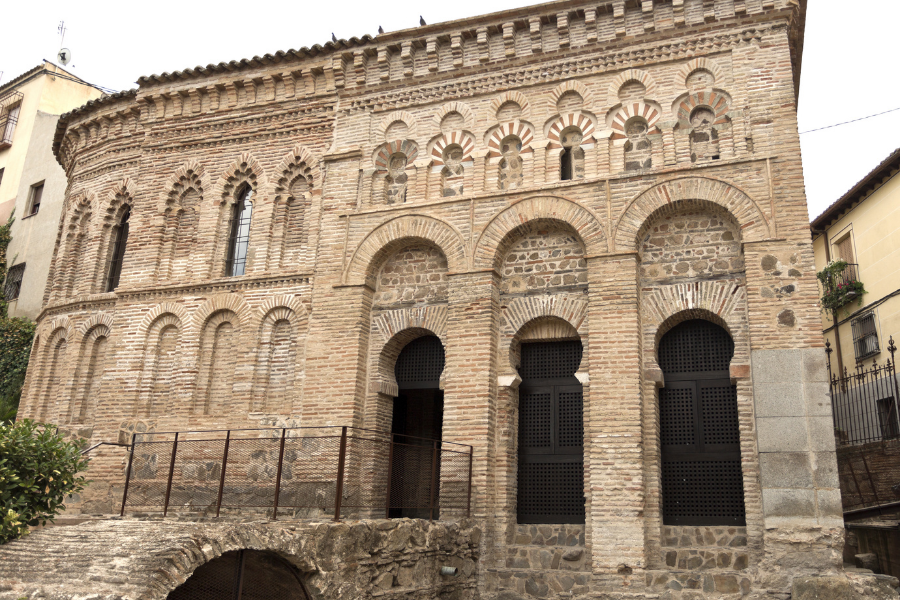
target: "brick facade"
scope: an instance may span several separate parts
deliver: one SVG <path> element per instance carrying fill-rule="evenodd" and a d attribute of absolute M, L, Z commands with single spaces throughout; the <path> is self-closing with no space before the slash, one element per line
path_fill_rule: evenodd
<path fill-rule="evenodd" d="M 805 4 L 786 0 L 677 0 L 593 5 L 568 1 L 142 79 L 138 88 L 88 105 L 63 117 L 54 146 L 71 182 L 20 414 L 59 422 L 100 442 L 128 438 L 131 432 L 292 424 L 390 427 L 392 399 L 398 390 L 392 367 L 404 345 L 422 335 L 438 335 L 445 351 L 443 439 L 474 445 L 474 516 L 483 527 L 478 591 L 484 598 L 638 592 L 687 599 L 694 588 L 716 598 L 789 590 L 794 575 L 838 569 L 843 531 L 837 478 L 820 467 L 834 462 L 819 320 L 796 123 L 796 92 Z M 658 389 L 666 384 L 655 357 L 659 341 L 675 324 L 697 317 L 724 326 L 736 344 L 730 374 L 737 388 L 747 527 L 727 531 L 664 527 L 661 514 Z M 516 489 L 519 347 L 524 341 L 581 339 L 585 353 L 577 374 L 584 390 L 586 523 L 569 537 L 516 525 Z M 116 511 L 123 480 L 123 461 L 109 451 L 94 458 L 80 509 L 89 513 Z M 249 189 L 253 204 L 245 275 L 225 277 L 231 207 Z M 126 205 L 131 208 L 130 235 L 119 288 L 107 293 L 100 287 L 112 230 Z M 802 486 L 780 472 L 778 460 L 787 454 L 811 478 Z M 531 545 L 557 547 L 545 557 Z"/>

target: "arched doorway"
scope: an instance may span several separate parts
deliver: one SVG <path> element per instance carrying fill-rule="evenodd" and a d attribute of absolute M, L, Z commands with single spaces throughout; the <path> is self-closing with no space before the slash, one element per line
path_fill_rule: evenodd
<path fill-rule="evenodd" d="M 745 512 L 736 388 L 731 382 L 729 368 L 734 351 L 734 341 L 722 327 L 704 320 L 690 320 L 676 326 L 664 335 L 659 345 L 658 361 L 664 375 L 665 386 L 660 390 L 659 402 L 662 479 L 663 522 L 667 525 L 745 525 Z"/>
<path fill-rule="evenodd" d="M 186 581 L 168 595 L 168 600 L 310 600 L 296 569 L 275 553 L 253 550 L 239 550 L 224 553 L 219 557 L 198 567 Z"/>
<path fill-rule="evenodd" d="M 437 511 L 431 512 L 431 498 L 438 498 L 438 490 L 432 490 L 432 482 L 440 482 L 440 447 L 443 413 L 443 391 L 438 387 L 445 362 L 444 348 L 438 337 L 430 335 L 417 338 L 403 348 L 395 364 L 395 374 L 399 392 L 393 403 L 392 432 L 394 441 L 391 474 L 391 506 L 389 516 L 393 518 L 438 518 Z"/>
<path fill-rule="evenodd" d="M 585 522 L 583 421 L 583 388 L 575 374 L 582 360 L 582 345 L 580 341 L 522 343 L 521 350 L 519 401 L 519 429 L 517 520 L 521 524 L 551 523 L 556 524 L 580 524 Z"/>

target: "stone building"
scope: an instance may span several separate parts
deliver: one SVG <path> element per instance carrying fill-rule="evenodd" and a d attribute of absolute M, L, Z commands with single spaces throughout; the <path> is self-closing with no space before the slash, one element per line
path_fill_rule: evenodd
<path fill-rule="evenodd" d="M 531 598 L 786 598 L 804 575 L 839 575 L 843 533 L 813 255 L 807 223 L 796 116 L 805 5 L 801 0 L 564 1 L 143 78 L 136 89 L 90 103 L 62 117 L 53 146 L 70 179 L 66 204 L 20 415 L 57 422 L 97 443 L 161 432 L 227 428 L 353 426 L 472 445 L 471 535 L 448 552 L 459 560 L 478 552 L 468 587 L 433 587 L 424 597 Z M 211 557 L 247 546 L 292 555 L 282 537 L 270 547 L 258 524 L 220 535 L 221 525 L 187 524 L 194 537 L 129 519 L 101 555 L 123 556 L 115 572 L 150 573 L 141 535 L 161 566 L 141 597 L 162 598 Z M 89 487 L 76 508 L 87 514 L 119 513 L 127 462 L 115 448 L 92 459 Z M 373 576 L 345 597 L 414 597 L 400 571 L 359 571 Z M 294 559 L 315 596 L 342 597 L 321 582 L 329 568 Z M 113 570 L 95 561 L 90 589 L 118 590 Z M 109 261 L 125 218 L 130 229 L 123 261 Z M 122 264 L 116 289 L 104 291 L 105 264 Z M 15 544 L 60 543 L 66 535 L 49 532 Z M 16 563 L 19 590 L 26 572 L 12 545 L 4 557 Z M 114 524 L 80 525 L 97 538 Z"/>

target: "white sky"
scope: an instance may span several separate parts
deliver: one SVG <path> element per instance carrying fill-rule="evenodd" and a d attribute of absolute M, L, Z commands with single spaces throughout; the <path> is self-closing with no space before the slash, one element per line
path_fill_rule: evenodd
<path fill-rule="evenodd" d="M 386 2 L 271 2 L 208 2 L 160 0 L 149 2 L 50 0 L 37 4 L 9 1 L 3 10 L 4 31 L 0 38 L 0 84 L 37 65 L 43 59 L 54 60 L 59 47 L 58 22 L 64 19 L 67 30 L 64 43 L 74 54 L 68 69 L 89 82 L 118 90 L 131 88 L 138 77 L 325 43 L 334 31 L 338 38 L 376 34 L 380 24 L 387 32 L 417 26 L 420 12 L 429 24 L 533 4 L 522 0 L 462 0 L 427 4 L 405 0 Z M 799 110 L 800 132 L 900 107 L 900 77 L 895 69 L 900 3 L 895 0 L 809 0 Z M 811 216 L 819 214 L 900 145 L 900 110 L 886 115 L 801 136 L 806 186 Z"/>

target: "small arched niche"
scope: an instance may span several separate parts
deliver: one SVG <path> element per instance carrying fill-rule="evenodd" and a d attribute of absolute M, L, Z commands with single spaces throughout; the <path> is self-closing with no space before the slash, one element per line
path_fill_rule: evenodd
<path fill-rule="evenodd" d="M 238 550 L 227 552 L 197 568 L 187 580 L 168 595 L 167 600 L 204 600 L 218 598 L 233 600 L 311 600 L 299 573 L 295 567 L 273 552 L 254 550 Z"/>

